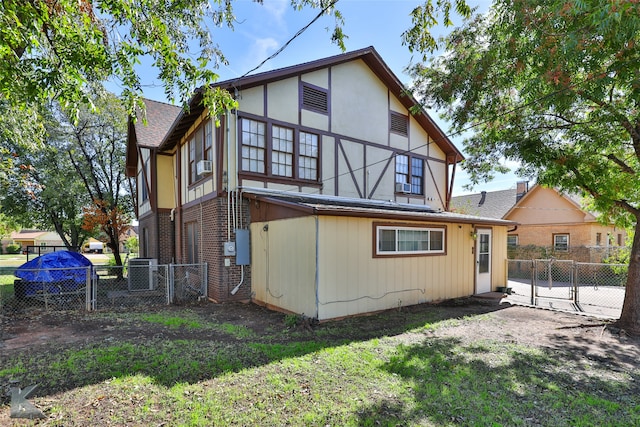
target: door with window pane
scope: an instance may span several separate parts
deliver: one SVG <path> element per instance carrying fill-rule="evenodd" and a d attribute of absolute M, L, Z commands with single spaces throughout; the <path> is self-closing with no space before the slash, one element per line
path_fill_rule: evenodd
<path fill-rule="evenodd" d="M 491 247 L 492 233 L 490 229 L 477 229 L 476 252 L 476 293 L 484 293 L 491 292 Z"/>

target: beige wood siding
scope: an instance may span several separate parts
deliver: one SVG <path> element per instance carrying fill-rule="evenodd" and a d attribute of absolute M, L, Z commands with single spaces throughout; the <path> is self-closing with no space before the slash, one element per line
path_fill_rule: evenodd
<path fill-rule="evenodd" d="M 446 224 L 447 255 L 407 257 L 373 258 L 373 219 L 323 216 L 320 220 L 319 243 L 319 283 L 318 287 L 319 319 L 326 319 L 445 299 L 471 295 L 474 291 L 474 266 L 473 243 L 470 225 Z"/>
<path fill-rule="evenodd" d="M 316 314 L 315 304 L 316 246 L 316 217 L 305 217 L 296 219 L 273 221 L 266 223 L 252 223 L 250 227 L 251 233 L 252 270 L 251 275 L 252 290 L 256 301 L 285 310 L 315 318 Z"/>
<path fill-rule="evenodd" d="M 491 280 L 492 284 L 492 290 L 494 290 L 498 287 L 507 285 L 507 247 L 506 245 L 507 227 L 493 227 L 492 232 L 492 263 L 491 267 L 492 271 L 492 276 Z"/>

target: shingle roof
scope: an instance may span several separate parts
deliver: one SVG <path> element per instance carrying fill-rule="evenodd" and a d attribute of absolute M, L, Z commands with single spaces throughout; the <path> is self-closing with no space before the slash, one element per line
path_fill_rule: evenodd
<path fill-rule="evenodd" d="M 451 210 L 457 212 L 484 217 L 502 219 L 507 213 L 516 203 L 517 189 L 512 189 L 480 193 L 462 196 L 452 197 L 451 202 Z"/>
<path fill-rule="evenodd" d="M 134 126 L 137 141 L 139 146 L 151 148 L 159 146 L 183 108 L 172 105 L 147 99 L 143 100 L 146 107 L 146 112 L 147 124 L 145 125 L 140 114 L 138 114 L 138 119 Z"/>

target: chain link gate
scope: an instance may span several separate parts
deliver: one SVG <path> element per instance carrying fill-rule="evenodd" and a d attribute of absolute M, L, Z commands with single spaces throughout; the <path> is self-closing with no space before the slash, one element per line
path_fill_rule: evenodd
<path fill-rule="evenodd" d="M 574 273 L 574 262 L 570 260 L 542 259 L 536 259 L 534 262 L 533 304 L 538 306 L 538 299 L 565 301 L 570 301 L 573 305 L 576 311 L 583 311 L 580 307 L 577 301 L 577 291 L 575 286 Z"/>
<path fill-rule="evenodd" d="M 508 300 L 539 306 L 548 304 L 551 308 L 616 318 L 619 317 L 624 299 L 628 266 L 621 264 L 581 263 L 569 260 L 543 259 L 533 260 L 507 260 L 508 278 L 509 286 L 515 292 L 508 296 Z"/>

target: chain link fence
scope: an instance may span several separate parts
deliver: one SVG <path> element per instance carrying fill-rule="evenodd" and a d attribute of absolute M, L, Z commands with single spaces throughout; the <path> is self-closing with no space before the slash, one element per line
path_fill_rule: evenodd
<path fill-rule="evenodd" d="M 23 270 L 33 274 L 38 279 L 26 281 L 15 276 L 16 267 L 0 268 L 0 313 L 8 314 L 28 311 L 38 309 L 47 311 L 64 310 L 102 310 L 117 309 L 145 305 L 179 304 L 206 299 L 207 292 L 207 264 L 173 265 L 157 265 L 151 260 L 133 259 L 127 266 L 111 266 L 101 265 L 85 267 L 59 268 L 51 268 L 35 270 Z"/>
<path fill-rule="evenodd" d="M 538 259 L 534 260 L 508 260 L 508 300 L 530 304 L 615 318 L 619 317 L 624 299 L 628 266 L 623 264 L 613 264 L 591 263 L 552 259 Z"/>

